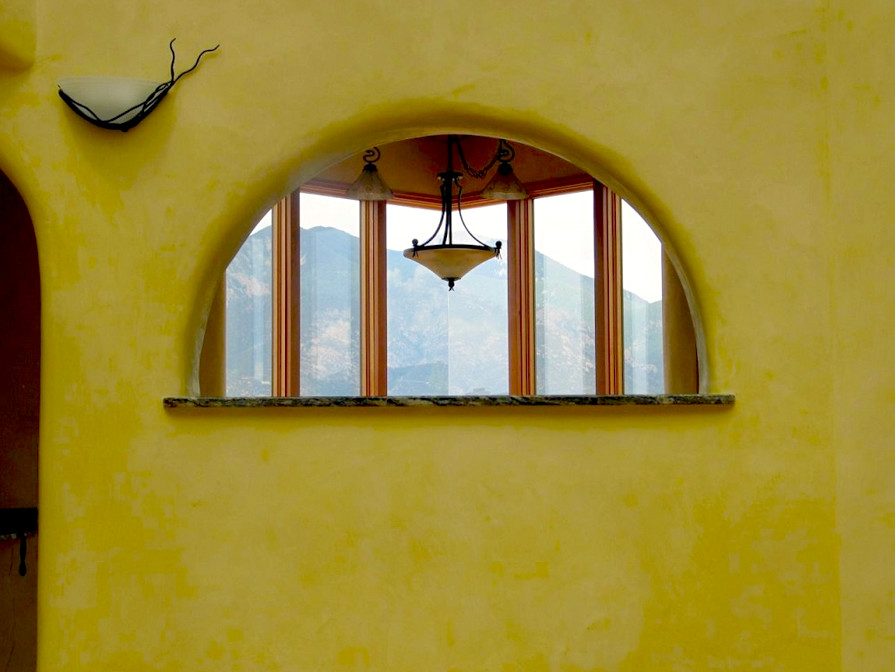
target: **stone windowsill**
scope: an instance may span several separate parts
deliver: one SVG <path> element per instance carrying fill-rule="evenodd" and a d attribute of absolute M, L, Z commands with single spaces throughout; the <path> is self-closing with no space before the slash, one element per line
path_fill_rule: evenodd
<path fill-rule="evenodd" d="M 361 407 L 436 407 L 453 406 L 482 407 L 535 406 L 699 406 L 728 407 L 734 405 L 735 397 L 731 394 L 672 394 L 668 395 L 552 395 L 548 396 L 484 395 L 456 396 L 395 396 L 373 397 L 347 396 L 267 397 L 165 397 L 163 401 L 164 408 L 308 408 Z"/>

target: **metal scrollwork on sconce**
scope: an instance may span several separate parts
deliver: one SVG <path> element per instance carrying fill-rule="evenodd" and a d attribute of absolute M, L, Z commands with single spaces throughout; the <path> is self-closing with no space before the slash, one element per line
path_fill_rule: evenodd
<path fill-rule="evenodd" d="M 92 124 L 102 128 L 126 132 L 146 118 L 180 79 L 197 68 L 203 56 L 217 50 L 220 44 L 199 53 L 193 66 L 175 76 L 174 72 L 176 57 L 173 38 L 168 45 L 172 55 L 169 81 L 161 82 L 122 77 L 86 76 L 65 78 L 58 82 L 59 96 L 79 116 Z"/>

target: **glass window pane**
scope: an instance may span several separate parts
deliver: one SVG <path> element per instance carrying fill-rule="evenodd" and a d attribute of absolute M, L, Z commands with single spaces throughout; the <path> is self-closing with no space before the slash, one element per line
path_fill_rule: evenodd
<path fill-rule="evenodd" d="M 536 199 L 534 211 L 535 233 L 536 389 L 538 394 L 594 394 L 596 389 L 594 323 L 594 213 L 593 190 Z"/>
<path fill-rule="evenodd" d="M 439 216 L 438 211 L 388 204 L 387 209 L 388 365 L 388 394 L 393 395 L 423 395 L 506 394 L 508 390 L 507 291 L 505 259 L 487 261 L 459 280 L 454 291 L 448 292 L 447 283 L 419 264 L 403 257 L 403 250 L 410 247 L 414 237 L 424 242 L 436 228 Z M 469 229 L 484 243 L 491 245 L 497 240 L 506 241 L 506 203 L 501 203 L 463 211 L 463 216 Z M 455 213 L 454 218 L 454 243 L 470 242 Z"/>
<path fill-rule="evenodd" d="M 231 396 L 269 396 L 271 392 L 271 296 L 272 284 L 271 251 L 272 239 L 271 212 L 268 212 L 256 226 L 229 265 L 225 274 L 226 292 L 226 395 Z"/>
<path fill-rule="evenodd" d="M 664 392 L 663 330 L 662 315 L 662 244 L 650 227 L 626 201 L 622 203 L 622 249 L 625 377 L 623 390 L 628 394 L 660 394 Z"/>
<path fill-rule="evenodd" d="M 301 193 L 300 201 L 300 395 L 350 396 L 360 394 L 360 305 L 359 282 L 359 228 L 360 206 L 359 201 Z"/>

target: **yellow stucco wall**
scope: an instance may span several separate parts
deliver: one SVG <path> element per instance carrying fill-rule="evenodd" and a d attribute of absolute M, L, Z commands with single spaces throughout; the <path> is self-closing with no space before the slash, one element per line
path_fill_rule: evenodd
<path fill-rule="evenodd" d="M 0 7 L 0 68 L 12 70 L 19 70 L 27 68 L 33 64 L 35 56 L 37 21 L 36 0 L 5 0 Z"/>
<path fill-rule="evenodd" d="M 41 260 L 43 308 L 40 485 L 39 665 L 41 670 L 250 670 L 583 672 L 662 670 L 890 670 L 895 659 L 893 432 L 893 250 L 890 235 L 895 104 L 891 46 L 895 38 L 895 12 L 888 1 L 562 2 L 430 2 L 185 2 L 42 0 L 37 6 L 35 63 L 28 71 L 0 71 L 0 167 L 21 190 L 34 219 Z M 330 162 L 375 143 L 448 129 L 507 136 L 560 154 L 607 181 L 661 227 L 686 267 L 705 328 L 711 391 L 737 393 L 734 409 L 363 409 L 164 412 L 161 397 L 193 391 L 198 341 L 217 277 L 259 213 Z M 222 44 L 142 125 L 127 134 L 97 130 L 71 114 L 56 96 L 55 79 L 80 73 L 165 77 L 168 39 L 176 35 L 183 66 L 203 47 Z"/>

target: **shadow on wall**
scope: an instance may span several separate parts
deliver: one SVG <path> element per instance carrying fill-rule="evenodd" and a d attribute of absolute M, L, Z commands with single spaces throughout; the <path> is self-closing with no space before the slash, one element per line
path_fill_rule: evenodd
<path fill-rule="evenodd" d="M 0 327 L 0 351 L 3 357 L 3 382 L 0 386 L 0 509 L 37 508 L 38 439 L 40 386 L 40 281 L 36 240 L 30 215 L 19 193 L 4 175 L 0 172 L 0 310 L 4 318 Z M 36 667 L 36 621 L 37 551 L 36 536 L 28 538 L 25 577 L 19 575 L 20 540 L 2 537 L 5 532 L 0 529 L 0 667 L 7 672 L 29 672 Z"/>

